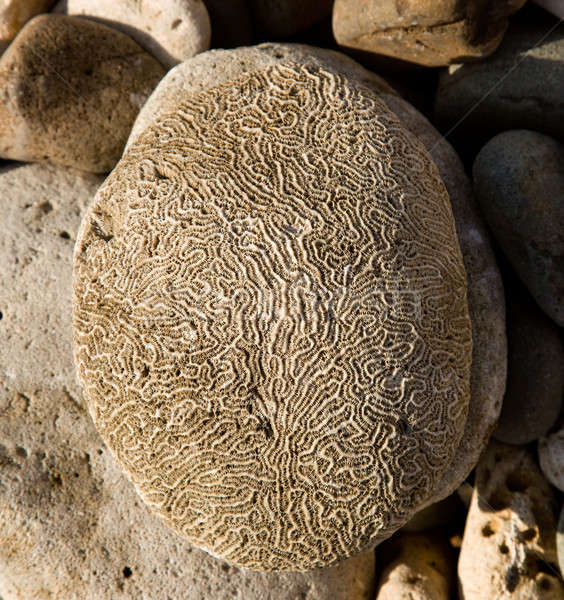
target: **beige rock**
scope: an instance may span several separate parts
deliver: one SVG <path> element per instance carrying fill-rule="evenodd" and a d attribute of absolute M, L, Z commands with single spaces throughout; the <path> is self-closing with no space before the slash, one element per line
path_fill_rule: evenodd
<path fill-rule="evenodd" d="M 211 36 L 211 28 L 209 16 L 205 5 L 202 0 L 125 0 L 66 0 L 66 14 L 86 17 L 117 29 L 130 36 L 143 48 L 168 69 L 177 64 L 209 48 Z"/>
<path fill-rule="evenodd" d="M 423 143 L 433 158 L 449 193 L 468 280 L 468 300 L 472 326 L 473 350 L 471 377 L 471 402 L 464 435 L 454 459 L 427 504 L 440 500 L 455 491 L 475 466 L 499 417 L 505 387 L 507 352 L 503 287 L 486 229 L 476 207 L 470 182 L 456 153 L 450 145 L 421 113 L 395 93 L 384 80 L 341 53 L 297 44 L 265 44 L 254 47 L 240 48 L 229 51 L 217 50 L 206 52 L 175 67 L 162 80 L 140 112 L 128 141 L 128 148 L 150 123 L 170 111 L 187 97 L 244 73 L 264 68 L 288 60 L 334 69 L 378 92 L 388 106 Z"/>
<path fill-rule="evenodd" d="M 387 562 L 388 557 L 393 556 L 393 560 L 386 565 L 380 576 L 376 600 L 447 600 L 451 597 L 449 593 L 453 578 L 453 567 L 446 541 L 437 535 L 429 534 L 425 536 L 419 535 L 398 535 L 381 545 L 377 551 L 377 559 Z"/>
<path fill-rule="evenodd" d="M 27 21 L 36 15 L 49 10 L 51 6 L 55 3 L 55 0 L 2 0 L 0 3 L 0 52 L 14 39 L 21 28 Z"/>
<path fill-rule="evenodd" d="M 97 434 L 75 385 L 70 347 L 71 313 L 69 309 L 72 249 L 80 218 L 101 178 L 45 165 L 5 166 L 0 172 L 0 204 L 4 220 L 4 233 L 0 240 L 0 336 L 10 342 L 0 347 L 0 561 L 0 596 L 5 600 L 111 600 L 172 598 L 186 600 L 241 598 L 245 600 L 369 600 L 373 597 L 374 553 L 366 553 L 329 569 L 300 574 L 264 574 L 238 569 L 195 549 L 168 529 L 142 503 Z M 27 336 L 19 340 L 23 330 Z"/>
<path fill-rule="evenodd" d="M 564 426 L 557 431 L 541 438 L 538 444 L 538 451 L 540 466 L 546 478 L 556 487 L 564 492 Z"/>
<path fill-rule="evenodd" d="M 525 0 L 482 2 L 475 0 L 460 2 L 453 0 L 416 0 L 368 2 L 361 0 L 335 0 L 333 11 L 333 32 L 338 43 L 345 47 L 388 56 L 428 66 L 438 66 L 488 56 L 497 48 L 507 27 L 507 17 L 521 7 Z"/>
<path fill-rule="evenodd" d="M 111 28 L 79 18 L 51 14 L 36 17 L 28 23 L 0 59 L 0 157 L 23 161 L 48 161 L 93 172 L 108 172 L 118 160 L 138 111 L 164 73 L 162 67 L 127 36 Z"/>
<path fill-rule="evenodd" d="M 557 564 L 556 549 L 556 511 L 558 507 L 550 487 L 540 472 L 530 453 L 525 449 L 492 441 L 478 465 L 474 492 L 465 529 L 458 566 L 460 595 L 463 600 L 489 600 L 493 599 L 530 600 L 561 600 L 564 596 L 564 587 L 557 570 L 553 565 Z"/>

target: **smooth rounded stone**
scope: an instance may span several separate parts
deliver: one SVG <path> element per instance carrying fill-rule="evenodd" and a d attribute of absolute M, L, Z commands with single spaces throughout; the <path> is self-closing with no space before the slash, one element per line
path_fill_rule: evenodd
<path fill-rule="evenodd" d="M 228 3 L 223 0 L 204 0 L 211 22 L 211 48 L 230 48 L 240 46 L 245 46 L 251 43 L 252 39 L 252 28 L 249 10 L 245 0 L 230 0 Z"/>
<path fill-rule="evenodd" d="M 514 269 L 545 313 L 559 325 L 564 327 L 564 209 L 564 145 L 543 134 L 525 130 L 513 130 L 497 135 L 486 144 L 475 159 L 473 167 L 474 187 L 477 199 L 495 237 Z"/>
<path fill-rule="evenodd" d="M 473 350 L 471 373 L 471 399 L 463 438 L 452 462 L 432 496 L 424 504 L 436 502 L 453 493 L 467 477 L 477 462 L 499 417 L 505 388 L 507 355 L 504 294 L 500 275 L 485 226 L 475 204 L 471 185 L 458 156 L 451 146 L 418 110 L 399 96 L 384 80 L 341 53 L 299 44 L 263 44 L 258 46 L 225 51 L 220 50 L 203 53 L 175 67 L 164 77 L 138 115 L 127 144 L 128 148 L 151 123 L 172 110 L 187 97 L 247 72 L 251 72 L 288 61 L 315 65 L 337 71 L 378 93 L 387 105 L 425 146 L 436 164 L 449 194 L 468 280 L 467 289 L 472 328 Z"/>
<path fill-rule="evenodd" d="M 288 62 L 232 80 L 186 100 L 139 136 L 101 188 L 81 225 L 74 265 L 74 341 L 78 376 L 97 427 L 143 498 L 170 526 L 198 546 L 239 566 L 268 570 L 304 570 L 329 565 L 366 549 L 395 531 L 432 492 L 452 458 L 464 431 L 470 391 L 471 333 L 466 298 L 466 278 L 448 195 L 430 155 L 376 94 L 336 73 L 309 65 Z"/>
<path fill-rule="evenodd" d="M 167 69 L 209 48 L 211 36 L 211 26 L 206 4 L 201 0 L 162 0 L 156 1 L 122 0 L 66 0 L 66 14 L 70 15 L 86 17 L 121 31 L 133 39 Z"/>
<path fill-rule="evenodd" d="M 512 24 L 498 50 L 486 60 L 474 63 L 452 65 L 441 73 L 435 104 L 435 117 L 445 131 L 454 126 L 461 139 L 469 137 L 487 140 L 494 134 L 508 129 L 523 128 L 540 131 L 559 138 L 564 138 L 564 120 L 562 114 L 564 107 L 564 25 L 551 29 L 551 23 Z"/>
<path fill-rule="evenodd" d="M 3 0 L 0 4 L 0 53 L 4 50 L 7 45 L 12 41 L 25 23 L 33 17 L 41 13 L 48 11 L 55 2 L 55 0 Z"/>
<path fill-rule="evenodd" d="M 447 600 L 451 597 L 449 592 L 454 578 L 454 568 L 446 541 L 437 535 L 398 535 L 377 548 L 377 559 L 379 566 L 383 560 L 384 567 L 380 575 L 376 600 Z M 387 564 L 390 556 L 394 557 L 392 561 Z"/>
<path fill-rule="evenodd" d="M 538 449 L 539 460 L 541 469 L 546 478 L 556 487 L 560 490 L 564 492 L 564 427 L 561 427 L 559 430 L 544 437 L 539 440 Z"/>
<path fill-rule="evenodd" d="M 490 600 L 494 598 L 514 598 L 518 600 L 561 600 L 564 596 L 564 587 L 556 567 L 556 522 L 555 515 L 558 507 L 550 487 L 540 472 L 535 460 L 527 450 L 493 441 L 481 459 L 477 467 L 474 491 L 463 538 L 458 567 L 460 597 L 466 600 Z"/>
<path fill-rule="evenodd" d="M 433 67 L 447 65 L 455 62 L 487 57 L 498 47 L 507 28 L 507 17 L 516 11 L 524 4 L 525 0 L 496 0 L 492 2 L 444 0 L 384 0 L 377 2 L 367 2 L 363 0 L 335 0 L 333 11 L 333 32 L 338 43 L 342 46 L 356 50 L 389 56 L 406 61 Z"/>
<path fill-rule="evenodd" d="M 532 0 L 537 4 L 554 15 L 561 19 L 564 19 L 564 4 L 559 0 Z"/>
<path fill-rule="evenodd" d="M 119 159 L 137 113 L 164 73 L 160 65 L 127 36 L 111 28 L 81 18 L 50 14 L 36 17 L 28 22 L 0 59 L 0 157 L 23 161 L 46 161 L 96 173 L 108 172 Z"/>
<path fill-rule="evenodd" d="M 266 574 L 240 570 L 197 550 L 173 533 L 141 502 L 94 428 L 75 383 L 70 339 L 71 323 L 70 297 L 73 244 L 81 217 L 102 178 L 46 165 L 11 166 L 0 171 L 0 204 L 4 218 L 4 234 L 0 238 L 0 336 L 9 343 L 0 345 L 0 504 L 3 510 L 0 525 L 0 596 L 5 600 L 85 600 L 143 598 L 208 599 L 226 600 L 238 597 L 250 600 L 308 598 L 314 600 L 372 600 L 374 591 L 374 552 L 368 552 L 329 568 L 307 573 Z"/>
<path fill-rule="evenodd" d="M 312 2 L 305 2 L 301 0 L 247 0 L 253 26 L 255 37 L 263 39 L 282 37 L 287 37 L 306 29 L 325 18 L 330 16 L 333 0 L 316 0 Z"/>
<path fill-rule="evenodd" d="M 524 289 L 520 295 L 516 289 L 516 293 L 508 293 L 507 303 L 508 359 L 507 385 L 499 421 L 493 436 L 500 441 L 513 444 L 526 444 L 538 439 L 545 434 L 555 423 L 559 415 L 564 393 L 564 348 L 558 328 L 538 307 Z"/>

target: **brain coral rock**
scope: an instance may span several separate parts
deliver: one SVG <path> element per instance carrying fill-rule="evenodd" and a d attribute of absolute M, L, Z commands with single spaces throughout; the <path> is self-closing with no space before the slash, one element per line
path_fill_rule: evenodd
<path fill-rule="evenodd" d="M 430 156 L 373 92 L 319 67 L 289 62 L 245 75 L 190 97 L 144 132 L 133 144 L 102 187 L 81 226 L 75 250 L 74 283 L 74 340 L 78 374 L 95 424 L 144 499 L 173 529 L 210 553 L 251 569 L 300 570 L 328 565 L 356 553 L 393 533 L 433 491 L 460 442 L 467 414 L 471 349 L 465 274 L 447 193 Z"/>

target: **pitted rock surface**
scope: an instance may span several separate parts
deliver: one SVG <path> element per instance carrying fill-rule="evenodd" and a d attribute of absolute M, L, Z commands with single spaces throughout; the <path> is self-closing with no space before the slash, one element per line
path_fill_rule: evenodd
<path fill-rule="evenodd" d="M 466 278 L 447 194 L 435 167 L 425 151 L 370 89 L 344 84 L 343 78 L 323 69 L 287 63 L 221 85 L 186 101 L 138 139 L 103 186 L 82 225 L 75 252 L 74 295 L 75 361 L 94 423 L 145 500 L 173 528 L 205 550 L 241 566 L 268 570 L 305 569 L 327 565 L 356 553 L 395 531 L 430 494 L 451 460 L 463 432 L 468 405 L 471 340 L 466 297 Z"/>

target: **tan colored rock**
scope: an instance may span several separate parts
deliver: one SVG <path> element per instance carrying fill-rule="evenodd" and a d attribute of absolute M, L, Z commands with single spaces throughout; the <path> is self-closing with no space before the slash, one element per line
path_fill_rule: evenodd
<path fill-rule="evenodd" d="M 416 0 L 367 2 L 363 0 L 335 0 L 333 11 L 333 32 L 338 43 L 344 47 L 384 55 L 427 66 L 439 66 L 489 56 L 499 45 L 507 27 L 507 17 L 521 7 L 525 0 L 482 2 L 475 0 L 460 2 L 453 0 Z"/>
<path fill-rule="evenodd" d="M 559 430 L 541 438 L 538 444 L 538 451 L 540 466 L 546 478 L 556 487 L 564 492 L 564 427 L 561 427 Z"/>
<path fill-rule="evenodd" d="M 66 0 L 66 14 L 86 17 L 121 31 L 129 36 L 168 69 L 181 62 L 209 48 L 211 36 L 210 19 L 205 5 L 202 0 L 125 0 Z"/>
<path fill-rule="evenodd" d="M 517 600 L 561 600 L 564 596 L 564 587 L 557 571 L 552 565 L 557 564 L 556 547 L 556 511 L 558 507 L 550 487 L 540 472 L 531 454 L 525 449 L 492 441 L 477 467 L 474 491 L 463 538 L 458 568 L 460 594 L 463 600 L 489 600 L 493 598 Z"/>
<path fill-rule="evenodd" d="M 19 31 L 26 22 L 33 17 L 43 12 L 47 12 L 56 0 L 3 0 L 0 4 L 0 53 L 16 36 Z"/>
<path fill-rule="evenodd" d="M 453 566 L 446 541 L 437 535 L 429 534 L 425 536 L 419 535 L 399 535 L 384 543 L 377 550 L 377 559 L 388 562 L 390 556 L 395 557 L 384 568 L 380 576 L 376 600 L 448 600 L 450 596 L 450 588 L 454 579 Z"/>
<path fill-rule="evenodd" d="M 458 447 L 466 423 L 472 345 L 466 299 L 466 279 L 448 195 L 431 157 L 376 94 L 333 71 L 289 61 L 225 83 L 188 99 L 138 137 L 100 190 L 81 227 L 75 255 L 74 302 L 75 357 L 80 381 L 96 425 L 145 501 L 174 529 L 198 546 L 237 565 L 266 570 L 303 570 L 330 565 L 369 547 L 395 531 L 434 490 Z"/>
<path fill-rule="evenodd" d="M 142 503 L 97 434 L 74 382 L 72 353 L 70 347 L 71 313 L 69 309 L 72 249 L 80 219 L 101 178 L 46 165 L 4 166 L 0 171 L 0 204 L 4 220 L 4 232 L 0 239 L 0 336 L 10 342 L 0 346 L 0 589 L 2 600 L 122 600 L 143 598 L 206 599 L 285 600 L 369 600 L 373 597 L 374 553 L 360 555 L 331 568 L 302 574 L 263 574 L 238 569 L 197 550 L 168 529 Z"/>
<path fill-rule="evenodd" d="M 299 44 L 263 44 L 255 47 L 239 48 L 229 51 L 215 50 L 201 54 L 171 70 L 163 79 L 142 109 L 134 125 L 127 147 L 155 120 L 170 111 L 187 97 L 240 75 L 290 60 L 335 70 L 369 87 L 380 96 L 411 132 L 421 140 L 433 158 L 449 193 L 468 280 L 468 301 L 472 325 L 473 353 L 471 373 L 471 403 L 463 437 L 454 459 L 437 487 L 433 496 L 424 503 L 426 505 L 444 498 L 455 491 L 467 477 L 477 462 L 499 417 L 505 387 L 507 352 L 505 328 L 505 301 L 501 279 L 485 226 L 477 210 L 470 181 L 458 156 L 450 145 L 420 112 L 399 96 L 384 80 L 341 53 Z"/>
<path fill-rule="evenodd" d="M 111 28 L 79 18 L 52 14 L 37 16 L 27 24 L 0 59 L 0 157 L 23 161 L 46 161 L 97 173 L 110 171 L 119 158 L 134 120 L 140 108 L 164 73 L 162 67 L 127 36 Z"/>

